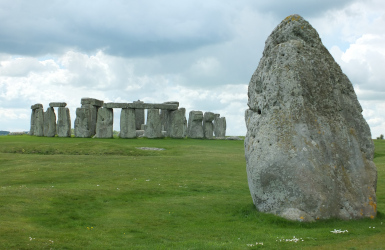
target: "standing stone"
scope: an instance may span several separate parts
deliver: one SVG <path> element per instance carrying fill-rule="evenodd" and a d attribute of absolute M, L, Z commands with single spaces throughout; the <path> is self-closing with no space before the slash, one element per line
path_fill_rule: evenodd
<path fill-rule="evenodd" d="M 92 98 L 82 98 L 81 100 L 81 104 L 82 106 L 76 110 L 76 116 L 74 129 L 75 131 L 75 137 L 91 137 L 95 135 L 96 131 L 96 125 L 98 109 L 103 106 L 103 101 Z"/>
<path fill-rule="evenodd" d="M 68 108 L 64 107 L 59 107 L 58 110 L 57 130 L 58 137 L 71 137 L 71 123 L 70 112 Z"/>
<path fill-rule="evenodd" d="M 165 136 L 168 137 L 170 136 L 171 124 L 171 114 L 172 110 L 165 109 L 161 109 L 161 121 L 163 126 L 163 130 L 165 130 L 166 131 Z M 172 101 L 170 102 L 165 102 L 162 104 L 177 104 L 179 107 L 179 102 Z"/>
<path fill-rule="evenodd" d="M 159 112 L 159 109 L 148 109 L 147 112 L 147 123 L 145 127 L 145 129 L 144 136 L 148 138 L 161 138 L 163 137 L 162 132 L 162 127 L 161 120 Z"/>
<path fill-rule="evenodd" d="M 98 138 L 113 138 L 113 109 L 111 108 L 100 108 L 97 113 L 96 133 L 95 137 Z"/>
<path fill-rule="evenodd" d="M 178 108 L 180 109 L 171 112 L 171 123 L 169 136 L 172 138 L 185 138 L 186 134 L 186 123 L 187 123 L 185 115 L 185 108 Z"/>
<path fill-rule="evenodd" d="M 54 108 L 50 107 L 48 108 L 47 109 L 45 113 L 44 111 L 44 136 L 50 137 L 54 137 L 56 134 L 56 116 L 54 110 Z"/>
<path fill-rule="evenodd" d="M 211 112 L 206 112 L 204 113 L 203 124 L 203 128 L 204 138 L 208 139 L 212 139 L 213 137 L 213 121 L 215 117 L 215 114 Z"/>
<path fill-rule="evenodd" d="M 135 120 L 136 122 L 135 115 L 135 109 L 127 108 L 128 109 L 125 108 L 121 110 L 120 123 L 120 133 L 119 137 L 122 138 L 136 138 L 137 134 L 136 133 L 136 129 Z"/>
<path fill-rule="evenodd" d="M 195 138 L 200 139 L 204 137 L 203 132 L 202 119 L 203 121 L 203 115 L 202 111 L 190 111 L 189 115 L 188 130 L 188 137 L 191 138 Z"/>
<path fill-rule="evenodd" d="M 226 135 L 226 118 L 224 117 L 218 117 L 214 119 L 214 125 L 215 123 L 214 129 L 214 133 L 216 138 L 219 138 L 224 139 Z"/>
<path fill-rule="evenodd" d="M 40 136 L 44 136 L 44 116 L 43 105 L 41 104 L 36 104 L 31 106 L 32 112 L 31 116 L 31 120 L 30 135 Z"/>
<path fill-rule="evenodd" d="M 350 81 L 321 42 L 317 32 L 308 22 L 298 15 L 292 15 L 282 21 L 267 39 L 261 60 L 250 81 L 248 93 L 248 109 L 245 115 L 247 130 L 245 141 L 245 153 L 249 186 L 254 205 L 262 212 L 272 213 L 292 220 L 309 221 L 328 218 L 353 219 L 376 216 L 376 190 L 377 172 L 373 160 L 374 148 L 369 127 L 362 115 L 362 110 Z"/>
<path fill-rule="evenodd" d="M 74 131 L 75 137 L 79 137 L 84 138 L 93 136 L 91 128 L 90 109 L 88 108 L 77 108 L 76 111 L 76 117 L 74 127 Z"/>
<path fill-rule="evenodd" d="M 145 116 L 144 109 L 138 108 L 139 109 L 135 109 L 135 122 L 136 130 L 141 130 L 142 123 L 143 124 L 145 124 Z M 137 103 L 145 103 L 142 101 L 138 100 L 133 102 L 134 104 Z"/>

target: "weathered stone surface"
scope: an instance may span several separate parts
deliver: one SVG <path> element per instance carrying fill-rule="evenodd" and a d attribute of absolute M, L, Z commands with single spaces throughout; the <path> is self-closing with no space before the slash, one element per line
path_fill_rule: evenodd
<path fill-rule="evenodd" d="M 88 108 L 77 108 L 76 111 L 76 118 L 74 124 L 74 131 L 75 137 L 80 137 L 82 138 L 91 137 L 94 135 L 93 130 L 91 124 L 91 110 Z"/>
<path fill-rule="evenodd" d="M 57 130 L 57 132 L 58 137 L 71 137 L 71 123 L 70 112 L 68 108 L 64 107 L 59 107 L 58 110 Z"/>
<path fill-rule="evenodd" d="M 147 123 L 145 127 L 145 129 L 144 136 L 148 138 L 161 138 L 163 137 L 162 130 L 161 117 L 160 119 L 159 109 L 148 109 L 147 112 Z"/>
<path fill-rule="evenodd" d="M 101 100 L 96 99 L 92 98 L 82 98 L 81 101 L 81 105 L 90 105 L 98 107 L 102 107 L 104 102 Z"/>
<path fill-rule="evenodd" d="M 48 107 L 50 108 L 47 108 L 46 112 L 44 112 L 44 136 L 49 137 L 54 137 L 56 134 L 56 115 L 53 108 L 52 107 Z"/>
<path fill-rule="evenodd" d="M 213 121 L 215 117 L 215 114 L 211 112 L 206 112 L 204 113 L 203 124 L 203 128 L 204 138 L 208 139 L 212 139 L 213 137 Z"/>
<path fill-rule="evenodd" d="M 216 138 L 225 138 L 226 134 L 226 118 L 224 117 L 216 117 L 214 120 L 214 133 Z"/>
<path fill-rule="evenodd" d="M 33 111 L 34 119 L 33 117 L 34 122 L 33 135 L 38 136 L 44 136 L 44 110 L 41 108 L 37 108 L 39 109 L 33 109 Z"/>
<path fill-rule="evenodd" d="M 202 119 L 203 121 L 203 115 L 202 111 L 190 111 L 189 115 L 188 130 L 188 137 L 200 139 L 204 137 L 203 130 Z"/>
<path fill-rule="evenodd" d="M 293 15 L 282 21 L 267 39 L 263 55 L 257 68 L 250 81 L 248 95 L 248 109 L 245 115 L 247 134 L 244 142 L 249 187 L 254 204 L 261 211 L 275 214 L 289 219 L 308 221 L 333 217 L 344 219 L 371 217 L 376 216 L 376 184 L 377 174 L 373 159 L 374 148 L 369 127 L 361 114 L 362 110 L 351 83 L 323 45 L 315 29 L 299 15 Z"/>
<path fill-rule="evenodd" d="M 163 126 L 163 130 L 165 131 L 164 135 L 167 137 L 171 136 L 170 135 L 171 129 L 171 113 L 174 111 L 167 109 L 161 109 L 161 121 Z M 179 107 L 179 102 L 175 102 L 174 101 L 170 102 L 165 102 L 162 104 L 167 104 L 178 105 Z"/>
<path fill-rule="evenodd" d="M 37 109 L 43 109 L 43 105 L 41 104 L 35 104 L 31 106 L 31 108 L 32 110 Z"/>
<path fill-rule="evenodd" d="M 171 117 L 171 121 L 169 137 L 174 138 L 185 138 L 186 136 L 186 127 L 187 122 L 185 114 L 185 108 L 179 108 L 178 110 L 172 111 L 170 117 Z"/>
<path fill-rule="evenodd" d="M 178 109 L 179 104 L 163 104 L 143 103 L 139 103 L 136 102 L 132 103 L 104 103 L 103 107 L 108 108 L 124 108 L 143 109 L 159 109 L 170 110 L 174 110 Z"/>
<path fill-rule="evenodd" d="M 66 107 L 67 105 L 67 103 L 63 102 L 53 102 L 49 103 L 49 106 L 52 107 Z"/>
<path fill-rule="evenodd" d="M 113 138 L 113 109 L 105 108 L 100 108 L 97 113 L 97 117 L 96 132 L 95 137 L 98 138 Z"/>
<path fill-rule="evenodd" d="M 145 122 L 145 116 L 144 109 L 142 108 L 136 108 L 135 111 L 135 124 L 136 130 L 145 130 L 141 128 L 143 127 L 142 126 Z M 144 103 L 143 101 L 137 100 L 139 101 L 135 101 L 132 103 L 137 104 Z"/>
<path fill-rule="evenodd" d="M 137 134 L 136 135 L 135 118 L 135 110 L 133 109 L 123 109 L 121 110 L 120 123 L 120 133 L 119 137 L 122 138 L 136 138 Z"/>

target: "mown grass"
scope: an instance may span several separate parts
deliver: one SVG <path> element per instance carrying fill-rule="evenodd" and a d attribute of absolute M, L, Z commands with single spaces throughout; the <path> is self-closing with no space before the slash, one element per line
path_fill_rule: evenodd
<path fill-rule="evenodd" d="M 306 223 L 288 221 L 272 215 L 260 213 L 254 208 L 248 189 L 243 146 L 243 141 L 148 139 L 102 139 L 30 137 L 32 136 L 0 136 L 0 249 L 255 249 L 259 248 L 274 249 L 382 249 L 385 236 L 384 198 L 385 180 L 385 141 L 375 140 L 376 151 L 375 160 L 378 170 L 377 204 L 379 213 L 377 218 L 353 221 L 329 220 Z M 142 151 L 136 147 L 155 147 L 167 149 L 163 151 Z M 348 230 L 348 233 L 334 234 L 330 232 L 335 229 Z M 295 237 L 300 240 L 296 242 L 286 240 Z M 254 245 L 258 242 L 264 245 Z"/>

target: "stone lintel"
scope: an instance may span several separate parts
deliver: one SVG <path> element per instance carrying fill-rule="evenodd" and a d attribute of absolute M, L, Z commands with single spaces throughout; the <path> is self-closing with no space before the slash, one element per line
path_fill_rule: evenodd
<path fill-rule="evenodd" d="M 141 103 L 104 103 L 103 107 L 108 108 L 123 108 L 142 109 L 154 109 L 173 110 L 177 110 L 179 105 L 180 104 L 161 104 Z"/>
<path fill-rule="evenodd" d="M 53 102 L 49 103 L 49 106 L 52 107 L 66 107 L 67 105 L 67 103 L 63 102 Z"/>
<path fill-rule="evenodd" d="M 101 100 L 96 99 L 92 98 L 82 98 L 81 100 L 81 104 L 84 105 L 89 104 L 93 106 L 102 107 L 104 102 Z"/>
<path fill-rule="evenodd" d="M 32 110 L 37 109 L 43 109 L 43 105 L 38 103 L 39 104 L 35 104 L 31 106 L 31 109 L 34 109 Z"/>

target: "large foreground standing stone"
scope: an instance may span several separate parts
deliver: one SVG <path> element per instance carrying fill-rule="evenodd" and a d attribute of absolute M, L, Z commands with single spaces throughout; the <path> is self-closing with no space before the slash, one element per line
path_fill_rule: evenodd
<path fill-rule="evenodd" d="M 374 148 L 369 127 L 361 114 L 362 110 L 351 83 L 323 45 L 315 29 L 299 15 L 288 16 L 277 26 L 266 41 L 262 59 L 250 81 L 248 95 L 248 109 L 245 115 L 247 130 L 245 141 L 245 151 L 249 187 L 254 204 L 261 211 L 275 214 L 289 219 L 308 221 L 333 217 L 345 219 L 359 218 L 376 216 L 376 184 L 377 174 L 373 159 Z"/>
<path fill-rule="evenodd" d="M 44 114 L 43 105 L 41 104 L 35 104 L 31 106 L 32 112 L 31 116 L 31 120 L 30 135 L 40 136 L 44 136 Z"/>
<path fill-rule="evenodd" d="M 98 138 L 113 138 L 113 109 L 107 108 L 99 108 L 97 115 L 96 132 L 95 137 Z"/>
<path fill-rule="evenodd" d="M 76 113 L 76 117 L 75 121 L 74 126 L 75 137 L 91 137 L 95 135 L 96 131 L 96 125 L 98 109 L 102 106 L 104 102 L 103 101 L 92 98 L 82 98 L 81 101 L 81 108 L 77 108 Z"/>

